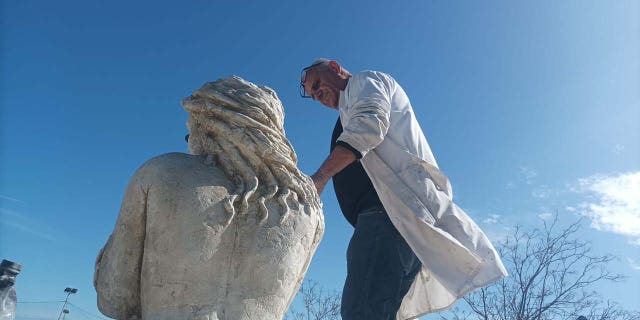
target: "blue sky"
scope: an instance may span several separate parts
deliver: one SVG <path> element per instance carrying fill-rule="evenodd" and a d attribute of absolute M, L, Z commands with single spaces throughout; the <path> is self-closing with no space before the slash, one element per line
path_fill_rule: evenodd
<path fill-rule="evenodd" d="M 25 269 L 18 279 L 18 294 L 21 301 L 56 301 L 64 299 L 63 289 L 68 285 L 80 289 L 71 302 L 90 313 L 98 314 L 92 280 L 94 258 L 113 228 L 124 189 L 133 172 L 149 158 L 168 152 L 185 151 L 186 115 L 179 102 L 204 83 L 234 74 L 276 90 L 285 108 L 285 129 L 299 157 L 299 168 L 311 175 L 327 155 L 330 135 L 338 113 L 297 95 L 300 69 L 319 57 L 335 58 L 352 72 L 369 69 L 391 73 L 405 89 L 442 170 L 451 178 L 455 199 L 496 241 L 504 237 L 516 223 L 534 227 L 557 211 L 565 223 L 586 217 L 581 237 L 592 242 L 598 253 L 615 253 L 621 259 L 610 267 L 629 276 L 627 282 L 598 287 L 604 295 L 630 309 L 636 307 L 640 294 L 640 9 L 636 1 L 541 1 L 531 2 L 495 1 L 481 2 L 409 1 L 384 2 L 358 1 L 291 2 L 225 1 L 142 2 L 118 1 L 23 1 L 2 1 L 0 75 L 0 257 L 22 262 Z M 307 274 L 328 289 L 340 289 L 345 275 L 345 250 L 352 230 L 340 213 L 330 185 L 322 196 L 327 231 Z M 56 318 L 61 304 L 19 304 L 18 319 Z M 80 310 L 67 319 L 84 319 Z"/>

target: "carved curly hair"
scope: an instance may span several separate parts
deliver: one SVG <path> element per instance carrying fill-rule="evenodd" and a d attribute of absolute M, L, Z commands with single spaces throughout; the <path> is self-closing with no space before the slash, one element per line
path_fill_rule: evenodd
<path fill-rule="evenodd" d="M 226 200 L 225 207 L 230 216 L 229 221 L 237 214 L 246 214 L 252 204 L 256 204 L 260 221 L 265 221 L 269 215 L 265 202 L 273 199 L 283 208 L 282 222 L 289 215 L 291 207 L 303 206 L 302 210 L 307 214 L 321 209 L 321 204 L 312 180 L 297 168 L 297 157 L 290 143 L 285 136 L 283 124 L 284 116 L 282 105 L 275 92 L 267 87 L 253 84 L 238 77 L 233 76 L 207 83 L 188 97 L 182 100 L 182 106 L 191 114 L 186 124 L 190 131 L 189 141 L 189 152 L 195 155 L 208 155 L 207 159 L 221 169 L 230 180 L 235 183 L 236 188 Z"/>

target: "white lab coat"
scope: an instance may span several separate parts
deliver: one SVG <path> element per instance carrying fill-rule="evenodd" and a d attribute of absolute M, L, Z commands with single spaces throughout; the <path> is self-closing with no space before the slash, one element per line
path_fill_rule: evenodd
<path fill-rule="evenodd" d="M 428 313 L 440 311 L 449 307 L 459 298 L 472 291 L 508 275 L 493 246 L 482 231 L 465 212 L 452 202 L 452 191 L 448 179 L 439 169 L 425 137 L 416 119 L 406 93 L 392 77 L 381 72 L 365 71 L 352 75 L 345 90 L 340 92 L 339 108 L 341 122 L 344 130 L 337 140 L 345 142 L 363 154 L 361 161 L 394 225 L 416 254 L 423 266 L 402 303 L 396 319 L 414 319 Z"/>

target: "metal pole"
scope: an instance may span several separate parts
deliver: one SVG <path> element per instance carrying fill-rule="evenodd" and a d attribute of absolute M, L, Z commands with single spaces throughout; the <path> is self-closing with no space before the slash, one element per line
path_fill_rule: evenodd
<path fill-rule="evenodd" d="M 65 318 L 61 315 L 63 315 L 64 311 L 66 308 L 67 302 L 68 304 L 68 299 L 71 293 L 72 292 L 68 292 L 67 296 L 64 302 L 62 309 L 58 318 L 58 320 L 60 320 L 62 316 L 62 320 L 63 319 Z"/>
<path fill-rule="evenodd" d="M 66 319 L 65 318 L 67 313 L 69 312 L 68 309 L 64 309 L 66 310 L 63 310 L 63 313 L 62 320 Z"/>

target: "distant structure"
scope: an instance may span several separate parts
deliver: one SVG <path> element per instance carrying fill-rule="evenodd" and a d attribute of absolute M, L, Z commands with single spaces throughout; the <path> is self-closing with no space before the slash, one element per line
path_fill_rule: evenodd
<path fill-rule="evenodd" d="M 0 264 L 0 320 L 13 320 L 16 315 L 16 310 L 17 296 L 15 288 L 16 277 L 22 271 L 22 265 L 18 263 L 9 260 L 3 259 Z"/>
<path fill-rule="evenodd" d="M 238 77 L 229 77 L 205 85 L 181 102 L 190 115 L 187 125 L 191 133 L 188 140 L 190 154 L 168 153 L 149 160 L 138 169 L 128 184 L 114 230 L 96 259 L 94 283 L 98 296 L 98 308 L 104 315 L 117 319 L 255 319 L 274 320 L 282 318 L 299 288 L 324 231 L 324 221 L 319 198 L 311 179 L 298 170 L 296 154 L 285 136 L 283 125 L 284 116 L 281 103 L 272 89 L 250 83 Z"/>

